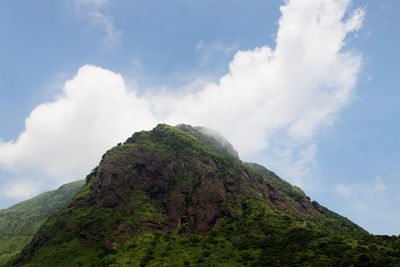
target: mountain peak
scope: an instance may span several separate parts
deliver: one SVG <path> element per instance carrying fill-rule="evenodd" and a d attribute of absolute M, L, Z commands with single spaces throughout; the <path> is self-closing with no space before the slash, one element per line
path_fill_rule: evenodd
<path fill-rule="evenodd" d="M 51 261 L 53 265 L 138 266 L 167 264 L 172 265 L 241 265 L 245 263 L 252 265 L 282 265 L 311 264 L 317 256 L 338 247 L 343 251 L 358 252 L 340 240 L 350 240 L 367 234 L 363 229 L 346 219 L 310 200 L 302 190 L 289 184 L 261 165 L 241 162 L 231 144 L 216 132 L 203 127 L 194 127 L 182 124 L 175 127 L 160 123 L 154 130 L 134 133 L 126 142 L 108 150 L 103 156 L 99 166 L 88 175 L 85 187 L 79 192 L 68 206 L 50 218 L 41 228 L 20 256 L 16 263 L 39 265 Z"/>
<path fill-rule="evenodd" d="M 218 132 L 209 128 L 204 127 L 200 126 L 194 127 L 184 124 L 180 124 L 175 127 L 192 135 L 201 141 L 201 142 L 206 144 L 213 148 L 217 153 L 222 154 L 226 156 L 235 158 L 239 160 L 239 155 L 230 142 Z"/>

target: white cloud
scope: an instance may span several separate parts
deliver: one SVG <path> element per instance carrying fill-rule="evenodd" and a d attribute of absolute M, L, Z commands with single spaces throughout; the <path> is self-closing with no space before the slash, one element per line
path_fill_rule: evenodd
<path fill-rule="evenodd" d="M 35 108 L 26 120 L 25 125 L 25 130 L 16 141 L 4 143 L 0 147 L 0 162 L 5 165 L 8 169 L 20 171 L 30 169 L 37 172 L 41 172 L 48 176 L 62 181 L 81 178 L 95 166 L 106 149 L 125 139 L 135 131 L 143 129 L 149 129 L 155 125 L 155 120 L 150 111 L 149 105 L 146 100 L 137 97 L 135 93 L 128 91 L 121 76 L 110 71 L 92 66 L 83 66 L 72 80 L 66 82 L 63 92 L 56 101 L 42 104 Z"/>
<path fill-rule="evenodd" d="M 114 25 L 112 17 L 104 15 L 104 11 L 110 4 L 110 0 L 74 0 L 74 4 L 77 14 L 83 18 L 87 19 L 93 26 L 97 26 L 103 29 L 104 33 L 105 33 L 105 37 L 104 41 L 107 46 L 113 46 L 118 44 L 123 34 L 122 31 L 118 30 Z"/>
<path fill-rule="evenodd" d="M 169 121 L 176 123 L 185 121 L 201 125 L 207 125 L 222 132 L 228 139 L 232 141 L 244 158 L 251 159 L 254 152 L 266 149 L 266 154 L 278 149 L 270 140 L 284 140 L 291 145 L 279 150 L 295 149 L 299 147 L 313 146 L 312 139 L 318 129 L 333 123 L 334 117 L 352 98 L 353 90 L 361 64 L 361 56 L 353 52 L 344 50 L 345 40 L 349 33 L 360 28 L 362 12 L 359 8 L 350 16 L 344 19 L 349 1 L 291 0 L 282 9 L 282 16 L 279 23 L 275 49 L 265 46 L 249 51 L 238 51 L 230 65 L 228 74 L 220 78 L 219 83 L 211 83 L 195 94 L 189 94 L 183 97 L 169 96 L 153 96 L 155 112 L 158 116 L 168 114 Z M 287 179 L 295 182 L 300 180 L 304 172 L 300 171 Z M 300 155 L 295 162 L 302 162 L 300 153 L 291 153 Z M 310 164 L 312 160 L 304 163 Z"/>
<path fill-rule="evenodd" d="M 314 160 L 316 149 L 312 138 L 320 128 L 332 124 L 335 115 L 352 99 L 353 90 L 361 64 L 361 55 L 344 50 L 345 40 L 349 33 L 360 28 L 363 10 L 356 10 L 351 16 L 344 18 L 349 1 L 339 0 L 297 0 L 288 2 L 281 8 L 282 14 L 277 35 L 275 49 L 266 46 L 247 51 L 238 51 L 229 65 L 229 72 L 216 82 L 203 85 L 196 91 L 188 90 L 171 92 L 163 91 L 156 94 L 154 90 L 139 98 L 135 90 L 127 90 L 121 75 L 93 66 L 82 66 L 75 77 L 66 83 L 63 92 L 56 101 L 40 105 L 34 109 L 26 121 L 26 129 L 16 140 L 0 144 L 0 163 L 10 170 L 18 171 L 21 167 L 43 173 L 47 178 L 62 181 L 81 178 L 97 164 L 102 153 L 116 143 L 122 141 L 136 130 L 152 128 L 158 121 L 172 124 L 185 123 L 208 126 L 219 131 L 231 141 L 244 159 L 254 159 L 260 151 L 278 168 L 278 172 L 287 174 L 286 178 L 298 185 L 302 185 L 303 179 Z M 107 1 L 91 1 L 96 8 L 106 5 Z M 293 166 L 288 173 L 283 172 L 289 166 Z M 84 4 L 89 1 L 80 1 Z"/>

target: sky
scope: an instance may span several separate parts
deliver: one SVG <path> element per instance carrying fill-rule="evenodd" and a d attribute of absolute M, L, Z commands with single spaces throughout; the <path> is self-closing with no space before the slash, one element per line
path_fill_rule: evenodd
<path fill-rule="evenodd" d="M 0 5 L 0 28 L 2 39 L 0 43 L 0 208 L 4 208 L 71 181 L 84 178 L 99 162 L 105 151 L 128 137 L 135 131 L 152 129 L 159 123 L 201 125 L 215 129 L 233 143 L 242 160 L 262 164 L 293 184 L 301 187 L 312 199 L 350 219 L 371 233 L 378 234 L 399 235 L 400 215 L 400 147 L 398 62 L 400 57 L 397 47 L 400 40 L 397 16 L 400 2 L 393 0 L 289 0 L 285 1 L 161 0 L 134 1 L 88 0 L 33 1 L 7 1 Z"/>

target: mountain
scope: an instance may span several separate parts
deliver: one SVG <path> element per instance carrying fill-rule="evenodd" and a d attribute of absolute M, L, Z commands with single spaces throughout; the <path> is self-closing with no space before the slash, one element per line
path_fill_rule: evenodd
<path fill-rule="evenodd" d="M 8 260 L 20 253 L 24 246 L 25 246 L 31 241 L 32 237 L 35 233 L 50 215 L 67 205 L 85 183 L 84 179 L 63 185 L 56 190 L 49 191 L 41 194 L 34 198 L 22 202 L 6 209 L 0 210 L 0 266 L 5 265 Z"/>
<path fill-rule="evenodd" d="M 352 266 L 395 266 L 400 264 L 400 240 L 396 237 L 371 235 L 347 219 L 310 200 L 300 188 L 291 185 L 261 165 L 242 162 L 230 143 L 216 132 L 205 128 L 186 125 L 170 126 L 161 124 L 152 130 L 135 133 L 124 143 L 112 148 L 104 154 L 100 163 L 86 178 L 86 184 L 67 206 L 50 217 L 41 227 L 13 264 L 13 266 L 230 266 Z"/>

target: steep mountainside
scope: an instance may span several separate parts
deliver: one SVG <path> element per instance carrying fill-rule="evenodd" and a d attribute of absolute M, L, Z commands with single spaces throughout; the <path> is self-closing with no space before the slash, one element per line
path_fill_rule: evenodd
<path fill-rule="evenodd" d="M 34 234 L 50 215 L 64 207 L 76 194 L 84 185 L 84 180 L 80 180 L 63 185 L 56 190 L 54 190 L 43 193 L 36 197 L 22 202 L 7 209 L 0 210 L 0 266 L 4 265 L 11 257 L 20 253 L 23 247 L 30 242 Z"/>
<path fill-rule="evenodd" d="M 396 237 L 379 237 L 371 235 L 350 221 L 310 200 L 302 190 L 289 184 L 265 168 L 257 164 L 240 162 L 236 151 L 221 135 L 201 127 L 159 125 L 151 131 L 144 131 L 133 134 L 124 144 L 116 146 L 105 153 L 99 165 L 86 177 L 86 184 L 69 205 L 51 217 L 40 229 L 31 242 L 23 251 L 14 265 L 31 266 L 55 265 L 64 266 L 179 266 L 187 265 L 210 266 L 218 265 L 231 266 L 251 265 L 256 266 L 312 266 L 349 265 L 354 262 L 357 266 L 393 266 L 400 263 L 400 243 Z"/>

